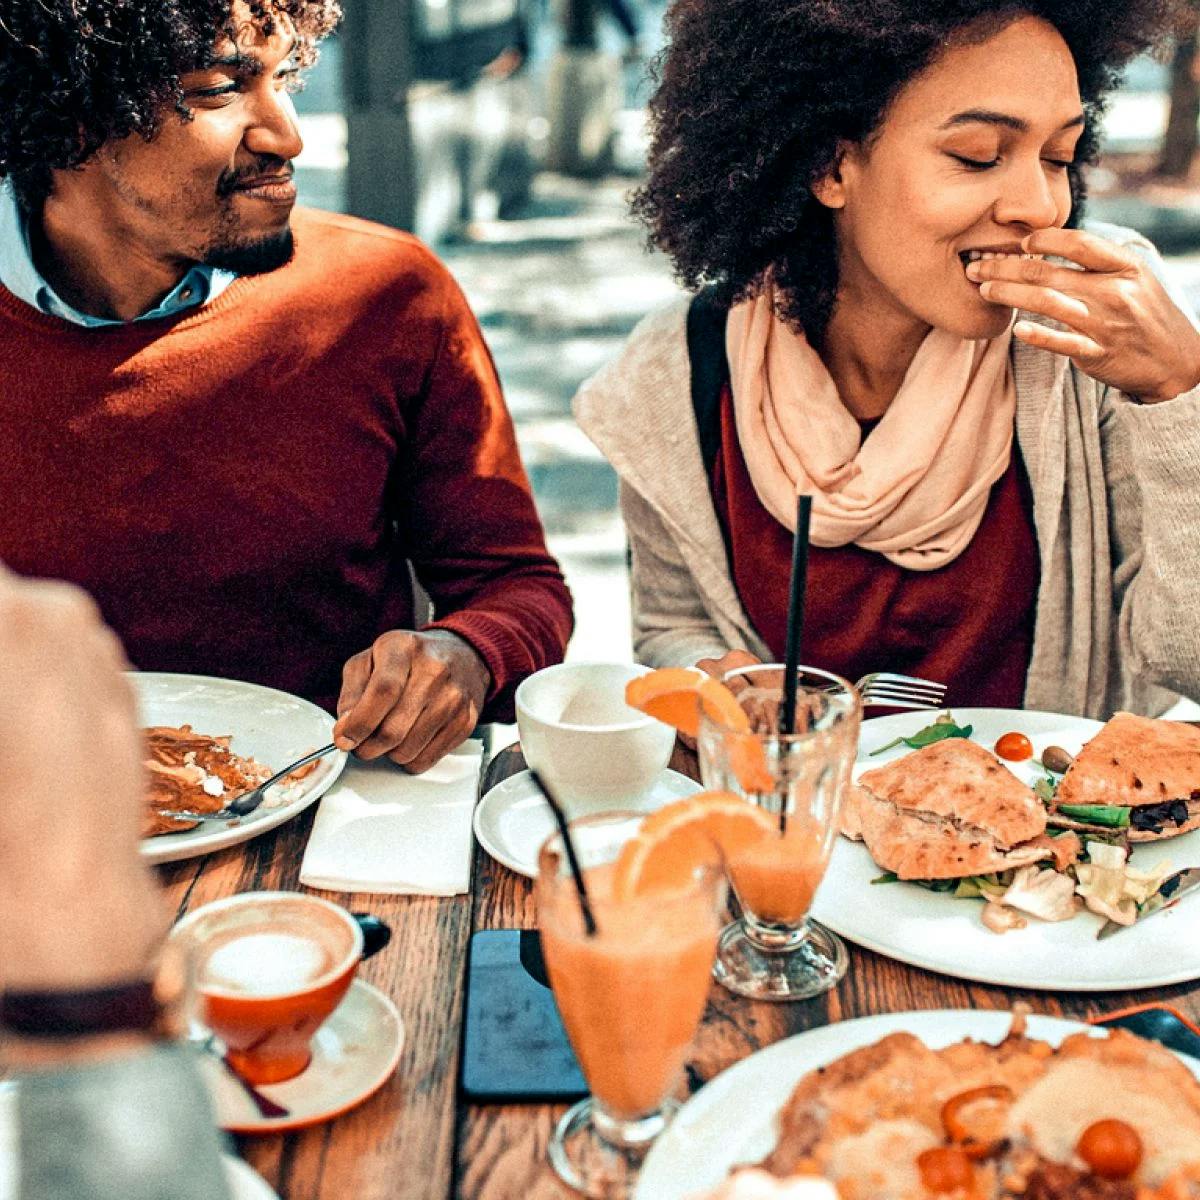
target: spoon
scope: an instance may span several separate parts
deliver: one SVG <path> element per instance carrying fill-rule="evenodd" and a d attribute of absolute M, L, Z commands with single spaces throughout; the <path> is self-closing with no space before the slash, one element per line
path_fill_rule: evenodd
<path fill-rule="evenodd" d="M 238 819 L 251 813 L 261 805 L 268 789 L 300 767 L 337 749 L 335 744 L 331 743 L 307 754 L 276 773 L 257 787 L 240 795 L 217 811 L 207 813 L 188 810 L 158 809 L 159 815 L 180 820 L 206 821 Z"/>
<path fill-rule="evenodd" d="M 229 1074 L 242 1088 L 264 1118 L 276 1118 L 290 1116 L 290 1110 L 267 1097 L 261 1092 L 234 1067 L 212 1034 L 200 1039 L 193 1039 L 200 1050 L 219 1059 Z"/>

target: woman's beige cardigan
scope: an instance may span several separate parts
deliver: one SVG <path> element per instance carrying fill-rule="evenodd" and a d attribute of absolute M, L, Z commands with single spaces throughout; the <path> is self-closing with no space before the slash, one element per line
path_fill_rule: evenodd
<path fill-rule="evenodd" d="M 1119 708 L 1155 716 L 1180 695 L 1200 696 L 1200 389 L 1156 405 L 1142 405 L 1086 376 L 1064 358 L 1014 341 L 1018 441 L 1031 482 L 1041 570 L 1032 653 L 1025 694 L 1025 707 L 1106 718 Z M 703 467 L 691 401 L 685 301 L 641 321 L 619 358 L 583 385 L 575 401 L 576 420 L 619 472 L 622 508 L 632 549 L 634 655 L 649 665 L 685 665 L 741 647 L 765 658 L 770 653 L 752 627 L 730 576 L 726 550 Z M 1162 265 L 1151 245 L 1130 230 L 1094 225 L 1101 234 L 1147 257 L 1161 277 Z"/>

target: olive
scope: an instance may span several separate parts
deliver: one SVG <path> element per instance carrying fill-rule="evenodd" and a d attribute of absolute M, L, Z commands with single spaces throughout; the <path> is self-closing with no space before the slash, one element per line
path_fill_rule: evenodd
<path fill-rule="evenodd" d="M 1069 768 L 1073 761 L 1073 756 L 1063 748 L 1051 745 L 1046 748 L 1041 757 L 1043 766 L 1049 771 L 1059 774 L 1064 774 Z"/>

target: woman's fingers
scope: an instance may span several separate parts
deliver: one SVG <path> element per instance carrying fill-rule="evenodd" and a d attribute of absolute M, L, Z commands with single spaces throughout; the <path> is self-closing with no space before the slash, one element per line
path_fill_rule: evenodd
<path fill-rule="evenodd" d="M 1104 352 L 1100 345 L 1086 335 L 1077 332 L 1054 330 L 1036 322 L 1021 320 L 1016 323 L 1013 329 L 1013 336 L 1032 346 L 1042 348 L 1085 363 L 1089 360 L 1103 357 Z"/>
<path fill-rule="evenodd" d="M 1032 285 L 1053 290 L 1086 301 L 1089 281 L 1096 279 L 1094 273 L 1072 267 L 1058 265 L 1041 258 L 1008 256 L 1002 258 L 982 259 L 969 263 L 966 268 L 967 277 L 978 283 L 993 280 Z"/>
<path fill-rule="evenodd" d="M 980 294 L 987 300 L 998 305 L 1037 313 L 1068 325 L 1085 333 L 1092 313 L 1084 301 L 1051 288 L 1022 283 L 999 280 L 990 280 L 980 284 Z"/>
<path fill-rule="evenodd" d="M 1021 245 L 1026 253 L 1056 256 L 1075 263 L 1089 271 L 1108 273 L 1115 273 L 1136 267 L 1136 259 L 1125 249 L 1096 235 L 1075 229 L 1045 228 L 1034 232 L 1023 239 Z"/>

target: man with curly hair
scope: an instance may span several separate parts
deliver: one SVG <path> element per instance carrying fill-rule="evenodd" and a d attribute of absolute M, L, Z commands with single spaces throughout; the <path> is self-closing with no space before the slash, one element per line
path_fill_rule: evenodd
<path fill-rule="evenodd" d="M 90 590 L 138 667 L 242 678 L 297 693 L 339 713 L 338 744 L 421 772 L 470 732 L 479 719 L 507 718 L 520 678 L 561 658 L 571 627 L 569 595 L 545 542 L 491 359 L 465 300 L 443 266 L 411 236 L 341 216 L 296 209 L 292 165 L 302 146 L 289 93 L 340 15 L 336 0 L 0 0 L 0 421 L 0 558 L 21 573 L 66 578 Z M 416 610 L 410 568 L 431 597 L 436 619 L 425 624 Z"/>

